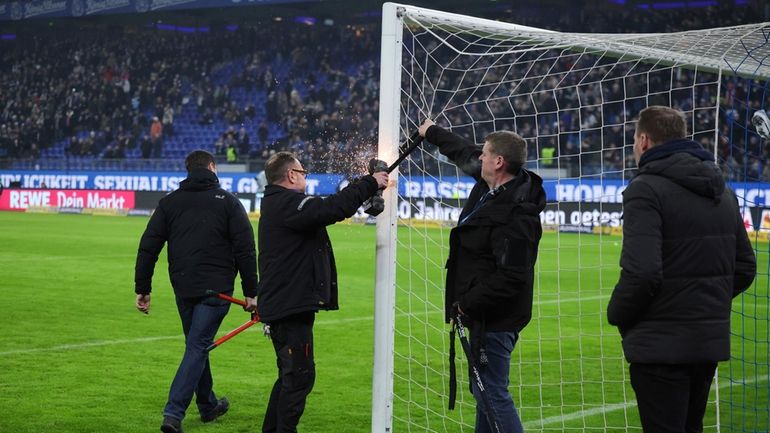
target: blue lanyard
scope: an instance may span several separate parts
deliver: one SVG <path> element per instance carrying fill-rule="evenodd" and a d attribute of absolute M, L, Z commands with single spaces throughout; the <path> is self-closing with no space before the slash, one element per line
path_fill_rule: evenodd
<path fill-rule="evenodd" d="M 458 225 L 462 225 L 474 214 L 478 211 L 485 202 L 487 198 L 493 196 L 495 190 L 490 190 L 483 195 L 481 199 L 477 202 L 472 210 L 466 215 L 459 220 Z"/>

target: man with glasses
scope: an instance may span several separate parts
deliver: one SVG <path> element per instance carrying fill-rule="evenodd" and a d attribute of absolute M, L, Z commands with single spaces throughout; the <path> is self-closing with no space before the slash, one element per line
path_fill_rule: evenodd
<path fill-rule="evenodd" d="M 365 201 L 387 185 L 388 175 L 382 172 L 364 176 L 335 194 L 322 198 L 305 194 L 307 172 L 292 153 L 279 152 L 268 159 L 265 168 L 267 183 L 261 205 L 261 215 L 258 228 L 259 271 L 258 304 L 261 318 L 270 328 L 270 333 L 277 358 L 278 376 L 271 393 L 262 428 L 263 433 L 294 433 L 304 409 L 306 398 L 314 386 L 315 370 L 313 352 L 313 324 L 316 311 L 338 309 L 338 296 L 335 260 L 326 227 L 352 216 Z"/>

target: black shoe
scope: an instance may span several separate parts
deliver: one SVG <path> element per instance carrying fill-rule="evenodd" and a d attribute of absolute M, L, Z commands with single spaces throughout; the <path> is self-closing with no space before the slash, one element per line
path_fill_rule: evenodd
<path fill-rule="evenodd" d="M 184 433 L 181 425 L 181 421 L 171 417 L 164 417 L 163 422 L 160 428 L 163 433 Z"/>
<path fill-rule="evenodd" d="M 211 422 L 215 420 L 226 413 L 229 409 L 229 402 L 226 397 L 222 397 L 224 398 L 219 399 L 216 406 L 209 412 L 205 414 L 201 414 L 201 421 L 205 423 Z"/>

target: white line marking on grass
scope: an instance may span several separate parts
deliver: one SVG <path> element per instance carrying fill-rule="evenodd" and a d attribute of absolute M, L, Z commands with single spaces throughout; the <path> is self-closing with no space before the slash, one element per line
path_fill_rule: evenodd
<path fill-rule="evenodd" d="M 610 404 L 600 407 L 574 412 L 559 416 L 553 416 L 533 421 L 523 423 L 525 428 L 531 428 L 540 427 L 551 424 L 561 423 L 578 419 L 586 418 L 592 416 L 635 407 L 637 404 L 636 399 L 625 403 L 620 403 Z M 732 382 L 728 379 L 717 388 L 720 390 L 734 385 L 739 386 L 744 386 L 767 381 L 770 376 L 764 375 L 757 378 L 741 381 Z M 715 390 L 712 387 L 712 392 Z"/>
<path fill-rule="evenodd" d="M 592 416 L 629 408 L 636 406 L 636 400 L 626 403 L 611 404 L 600 407 L 580 411 L 567 414 L 560 416 L 553 416 L 534 421 L 531 421 L 523 423 L 525 428 L 530 428 L 541 427 L 550 424 L 560 423 L 585 418 Z"/>
<path fill-rule="evenodd" d="M 82 343 L 61 345 L 49 347 L 13 350 L 0 352 L 0 357 L 6 356 L 30 354 L 33 353 L 57 351 L 66 351 L 114 345 L 153 342 L 177 339 L 181 339 L 185 336 L 180 335 L 166 336 L 145 337 L 132 339 L 106 340 L 102 340 Z M 373 321 L 373 316 L 347 318 L 332 320 L 321 320 L 315 324 L 324 326 L 350 322 Z M 253 327 L 243 332 L 252 332 L 257 331 L 262 332 L 261 328 Z M 222 335 L 228 330 L 223 330 L 218 333 Z"/>
<path fill-rule="evenodd" d="M 95 347 L 123 344 L 150 342 L 184 338 L 180 333 L 180 335 L 147 337 L 131 339 L 111 340 L 102 340 L 83 343 L 62 345 L 45 348 L 37 348 L 16 350 L 0 352 L 0 356 L 5 356 L 21 354 L 26 354 L 39 352 L 60 351 L 64 351 Z"/>
<path fill-rule="evenodd" d="M 23 254 L 22 254 L 5 257 L 0 254 L 0 263 L 13 263 L 29 261 L 41 262 L 48 261 L 86 261 L 96 259 L 120 259 L 135 258 L 137 255 L 103 255 L 95 256 L 91 255 L 77 256 L 67 256 L 63 255 L 53 256 L 44 256 L 33 254 Z"/>
<path fill-rule="evenodd" d="M 139 343 L 161 341 L 180 338 L 184 338 L 182 334 L 171 336 L 165 336 L 145 337 L 133 339 L 107 340 L 103 340 L 39 348 L 22 349 L 0 352 L 0 357 L 6 356 L 19 355 L 42 352 L 61 351 L 66 351 L 113 345 Z M 316 324 L 320 326 L 332 325 L 344 323 L 366 322 L 367 321 L 371 322 L 374 320 L 373 316 L 356 317 L 324 320 L 319 320 Z M 548 304 L 564 302 L 572 302 L 602 298 L 605 296 L 593 296 L 595 297 L 575 298 L 559 299 L 535 302 L 534 304 Z M 443 311 L 436 310 L 426 313 L 429 314 L 443 314 Z M 251 332 L 262 329 L 253 327 L 244 332 Z M 403 317 L 409 315 L 406 313 L 399 313 L 396 317 Z M 426 314 L 422 312 L 420 313 L 413 313 L 411 315 Z M 219 333 L 224 334 L 225 330 Z"/>
<path fill-rule="evenodd" d="M 141 343 L 179 339 L 184 337 L 181 335 L 146 337 L 132 339 L 110 340 L 105 340 L 74 344 L 61 345 L 45 348 L 35 348 L 0 352 L 0 357 L 54 351 L 65 351 L 113 345 Z M 628 409 L 636 406 L 636 400 L 623 403 L 616 403 L 570 413 L 559 416 L 553 416 L 533 421 L 525 422 L 524 427 L 529 428 L 540 427 L 551 424 L 561 423 L 616 411 Z M 326 320 L 321 320 L 316 323 L 322 326 L 358 322 L 373 321 L 373 316 L 356 317 Z M 767 381 L 769 376 L 765 375 L 757 378 L 733 383 L 729 379 L 719 385 L 717 389 L 723 389 L 734 385 L 739 386 L 744 386 Z M 547 304 L 601 299 L 607 296 L 600 295 L 591 297 L 560 299 L 535 302 L 535 304 Z M 443 313 L 442 311 L 431 311 L 426 314 L 434 314 Z M 244 332 L 252 332 L 259 329 L 253 327 Z M 407 313 L 399 313 L 397 317 L 407 316 Z"/>
<path fill-rule="evenodd" d="M 533 305 L 537 305 L 552 304 L 568 302 L 578 302 L 594 300 L 598 300 L 606 298 L 609 298 L 609 294 L 605 295 L 600 295 L 584 297 L 577 298 L 559 299 L 544 300 L 538 301 L 533 302 Z"/>

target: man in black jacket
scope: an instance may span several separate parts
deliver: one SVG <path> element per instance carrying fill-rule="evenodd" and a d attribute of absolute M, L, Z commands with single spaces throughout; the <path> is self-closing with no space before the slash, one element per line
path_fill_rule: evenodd
<path fill-rule="evenodd" d="M 534 271 L 542 230 L 539 214 L 544 208 L 546 200 L 541 178 L 523 167 L 527 154 L 526 142 L 517 134 L 505 130 L 487 135 L 483 149 L 435 125 L 433 121 L 425 120 L 418 132 L 461 169 L 477 181 L 459 217 L 458 225 L 450 233 L 450 249 L 447 264 L 445 307 L 447 323 L 455 309 L 471 323 L 470 330 L 474 355 L 497 422 L 503 433 L 523 433 L 523 428 L 508 388 L 511 353 L 521 331 L 531 319 Z M 494 431 L 487 422 L 486 409 L 476 384 L 472 383 L 477 411 L 475 433 L 485 433 Z"/>
<path fill-rule="evenodd" d="M 220 187 L 213 156 L 208 152 L 197 150 L 190 153 L 185 160 L 188 176 L 180 185 L 179 189 L 163 198 L 150 219 L 140 242 L 136 263 L 135 274 L 136 307 L 142 312 L 149 313 L 151 285 L 155 264 L 164 244 L 168 241 L 168 270 L 185 336 L 185 352 L 170 389 L 168 401 L 163 412 L 164 418 L 161 431 L 168 433 L 182 432 L 181 422 L 195 392 L 197 406 L 203 422 L 213 421 L 228 410 L 229 404 L 226 398 L 217 399 L 214 392 L 208 354 L 205 349 L 209 346 L 229 308 L 228 302 L 206 295 L 207 289 L 232 295 L 236 273 L 240 272 L 243 292 L 248 304 L 245 308 L 251 311 L 256 309 L 255 297 L 257 292 L 256 255 L 253 230 L 245 210 L 237 198 Z"/>
<path fill-rule="evenodd" d="M 621 275 L 608 304 L 608 321 L 619 328 L 644 431 L 648 433 L 682 433 L 701 432 L 710 387 L 718 361 L 728 360 L 730 356 L 730 324 L 731 300 L 750 286 L 756 273 L 755 256 L 743 224 L 734 193 L 727 188 L 713 155 L 688 138 L 685 118 L 681 112 L 667 107 L 651 106 L 641 111 L 634 137 L 634 154 L 639 170 L 623 194 L 624 215 Z"/>
<path fill-rule="evenodd" d="M 279 152 L 268 160 L 265 167 L 267 183 L 261 205 L 261 214 L 258 229 L 260 283 L 258 292 L 259 309 L 262 320 L 269 325 L 278 365 L 278 376 L 271 393 L 262 428 L 263 433 L 294 433 L 304 410 L 306 399 L 314 384 L 315 370 L 313 351 L 313 326 L 315 313 L 320 310 L 338 310 L 338 293 L 336 267 L 332 248 L 326 227 L 353 215 L 363 202 L 388 185 L 388 174 L 383 172 L 365 176 L 336 193 L 323 199 L 305 194 L 307 172 L 291 153 Z"/>

